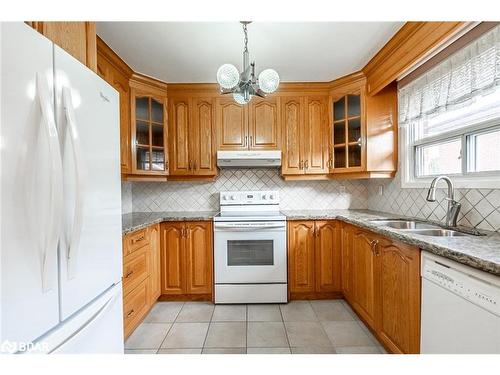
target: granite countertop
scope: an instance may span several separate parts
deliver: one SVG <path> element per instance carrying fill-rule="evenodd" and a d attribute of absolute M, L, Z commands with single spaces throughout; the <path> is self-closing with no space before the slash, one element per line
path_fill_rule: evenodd
<path fill-rule="evenodd" d="M 420 235 L 371 223 L 369 220 L 389 218 L 399 218 L 412 219 L 405 216 L 367 210 L 327 210 L 323 211 L 305 210 L 281 211 L 290 220 L 306 220 L 337 219 L 372 231 L 407 244 L 416 246 L 422 249 L 472 267 L 500 276 L 500 233 L 480 231 L 486 235 L 482 236 L 435 237 Z"/>
<path fill-rule="evenodd" d="M 329 220 L 337 219 L 370 230 L 374 232 L 447 258 L 478 269 L 500 276 L 500 234 L 496 232 L 483 232 L 485 236 L 436 237 L 420 235 L 371 223 L 370 220 L 389 218 L 403 218 L 412 219 L 405 216 L 367 210 L 286 210 L 281 213 L 286 216 L 288 220 Z M 123 234 L 135 231 L 151 225 L 165 221 L 211 221 L 218 211 L 203 211 L 173 212 L 157 212 L 151 213 L 139 212 L 122 215 L 122 222 Z"/>
<path fill-rule="evenodd" d="M 218 212 L 216 211 L 173 211 L 169 212 L 137 212 L 125 214 L 122 215 L 122 234 L 126 234 L 146 227 L 153 224 L 168 221 L 211 221 Z"/>

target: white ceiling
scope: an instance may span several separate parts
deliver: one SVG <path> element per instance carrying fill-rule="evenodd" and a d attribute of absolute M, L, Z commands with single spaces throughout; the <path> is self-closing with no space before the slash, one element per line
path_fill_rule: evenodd
<path fill-rule="evenodd" d="M 333 22 L 283 23 L 253 22 L 248 26 L 250 59 L 255 61 L 257 74 L 265 68 L 273 68 L 279 72 L 282 81 L 329 81 L 361 69 L 391 37 L 402 26 L 404 22 Z M 231 63 L 242 69 L 243 33 L 241 26 L 238 22 L 226 23 L 204 22 L 97 22 L 97 33 L 106 43 L 136 71 L 169 82 L 215 82 L 216 71 L 222 63 Z"/>

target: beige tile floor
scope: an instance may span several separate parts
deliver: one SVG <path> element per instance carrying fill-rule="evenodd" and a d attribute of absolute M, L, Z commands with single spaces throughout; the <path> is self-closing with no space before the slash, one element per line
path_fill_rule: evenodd
<path fill-rule="evenodd" d="M 125 342 L 125 354 L 317 354 L 366 354 L 385 353 L 381 345 L 343 300 L 323 300 L 321 301 L 296 301 L 286 304 L 246 305 L 216 305 L 204 302 L 158 302 L 142 323 Z"/>

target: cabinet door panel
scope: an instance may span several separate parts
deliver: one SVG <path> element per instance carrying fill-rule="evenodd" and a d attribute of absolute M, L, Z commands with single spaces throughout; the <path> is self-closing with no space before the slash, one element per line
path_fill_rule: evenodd
<path fill-rule="evenodd" d="M 307 97 L 305 129 L 304 136 L 305 145 L 304 152 L 306 163 L 305 174 L 315 174 L 328 173 L 328 138 L 327 133 L 328 129 L 328 125 L 326 113 L 326 102 L 325 98 L 321 98 Z"/>
<path fill-rule="evenodd" d="M 298 292 L 314 292 L 315 288 L 315 280 L 314 269 L 315 265 L 314 258 L 314 221 L 294 221 L 288 223 L 288 255 L 289 269 L 288 273 L 289 281 L 289 289 L 291 293 Z"/>
<path fill-rule="evenodd" d="M 242 106 L 238 104 L 232 99 L 217 99 L 217 107 L 216 118 L 218 138 L 218 150 L 240 150 L 248 148 L 248 128 L 246 111 L 247 112 L 246 106 Z"/>
<path fill-rule="evenodd" d="M 316 221 L 315 253 L 316 263 L 315 273 L 316 287 L 316 292 L 333 292 L 341 290 L 341 278 L 340 267 L 341 263 L 340 232 L 340 228 L 338 223 L 334 221 Z"/>
<path fill-rule="evenodd" d="M 176 98 L 171 100 L 171 126 L 169 130 L 170 140 L 170 173 L 173 175 L 180 175 L 191 174 L 193 163 L 189 148 L 190 130 L 189 100 L 184 98 L 180 99 Z"/>
<path fill-rule="evenodd" d="M 150 286 L 151 294 L 151 304 L 154 304 L 158 298 L 161 294 L 161 267 L 160 256 L 161 258 L 160 249 L 160 233 L 159 224 L 150 227 L 150 240 L 151 262 L 150 274 L 149 278 L 151 287 Z"/>
<path fill-rule="evenodd" d="M 194 161 L 193 169 L 197 175 L 216 175 L 215 138 L 214 117 L 212 99 L 194 98 L 192 104 L 192 124 L 191 139 L 192 145 L 191 149 Z"/>
<path fill-rule="evenodd" d="M 379 317 L 377 326 L 380 337 L 393 352 L 400 353 L 419 353 L 420 321 L 420 256 L 418 248 L 414 248 L 385 239 L 380 241 L 377 251 L 378 257 L 378 268 L 379 288 L 378 299 Z"/>
<path fill-rule="evenodd" d="M 303 154 L 301 137 L 303 137 L 303 112 L 302 99 L 299 97 L 282 98 L 282 118 L 283 150 L 282 174 L 293 175 L 304 174 L 303 163 Z"/>
<path fill-rule="evenodd" d="M 342 289 L 343 293 L 347 300 L 352 301 L 353 295 L 353 285 L 352 287 L 353 279 L 353 227 L 347 225 L 343 225 L 342 232 Z"/>
<path fill-rule="evenodd" d="M 278 102 L 276 98 L 272 99 L 261 100 L 255 99 L 250 103 L 249 112 L 249 119 L 250 149 L 260 149 L 273 150 L 280 149 L 280 143 L 279 110 Z"/>
<path fill-rule="evenodd" d="M 356 229 L 353 235 L 353 284 L 354 306 L 357 311 L 366 321 L 370 326 L 374 327 L 375 303 L 375 256 L 372 249 L 372 241 L 376 239 L 368 232 L 362 230 Z"/>
<path fill-rule="evenodd" d="M 213 265 L 212 256 L 213 252 L 212 239 L 212 227 L 210 222 L 191 222 L 186 224 L 186 288 L 186 294 L 210 294 L 212 291 L 212 273 Z"/>
<path fill-rule="evenodd" d="M 182 294 L 185 288 L 182 275 L 184 274 L 183 266 L 184 268 L 184 239 L 182 235 L 184 226 L 184 223 L 161 223 L 161 255 L 162 293 L 166 295 L 173 294 Z"/>
<path fill-rule="evenodd" d="M 128 80 L 130 79 L 111 63 L 106 58 L 106 57 L 98 53 L 97 60 L 97 73 L 117 90 L 119 94 L 120 106 L 120 150 L 121 172 L 125 174 L 131 172 L 131 156 L 130 133 L 130 90 Z"/>

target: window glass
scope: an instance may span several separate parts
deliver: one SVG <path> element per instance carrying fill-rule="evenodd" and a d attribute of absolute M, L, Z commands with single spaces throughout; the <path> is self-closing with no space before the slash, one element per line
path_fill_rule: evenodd
<path fill-rule="evenodd" d="M 454 174 L 461 173 L 461 138 L 452 140 L 428 145 L 418 146 L 416 149 L 418 165 L 416 169 L 419 177 L 426 176 L 430 176 L 444 174 Z"/>
<path fill-rule="evenodd" d="M 470 137 L 470 142 L 472 142 L 472 150 L 474 150 L 471 156 L 474 168 L 471 170 L 477 172 L 494 171 L 500 170 L 500 130 L 497 130 L 478 134 Z"/>

